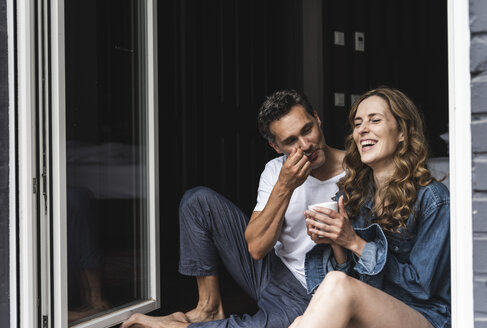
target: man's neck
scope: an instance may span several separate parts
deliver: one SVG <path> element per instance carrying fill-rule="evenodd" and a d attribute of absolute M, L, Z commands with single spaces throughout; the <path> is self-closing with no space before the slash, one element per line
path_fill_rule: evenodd
<path fill-rule="evenodd" d="M 325 156 L 325 163 L 321 166 L 313 170 L 310 175 L 319 180 L 324 181 L 329 179 L 343 172 L 344 171 L 343 166 L 343 159 L 346 152 L 336 149 L 332 148 L 326 145 L 324 150 Z"/>

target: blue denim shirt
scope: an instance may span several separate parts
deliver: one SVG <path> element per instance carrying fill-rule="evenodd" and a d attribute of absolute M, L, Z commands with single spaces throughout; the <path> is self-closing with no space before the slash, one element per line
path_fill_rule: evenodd
<path fill-rule="evenodd" d="M 450 210 L 449 191 L 442 183 L 434 182 L 419 189 L 415 205 L 416 215 L 412 214 L 406 222 L 407 232 L 402 229 L 396 233 L 384 232 L 371 215 L 373 200 L 368 201 L 360 212 L 360 216 L 353 221 L 356 233 L 367 242 L 360 259 L 351 252 L 347 253 L 347 262 L 341 265 L 336 264 L 330 246 L 323 244 L 317 245 L 306 254 L 305 271 L 309 294 L 315 290 L 329 271 L 340 270 L 370 285 L 380 289 L 405 303 L 424 315 L 434 327 L 451 327 L 450 298 Z"/>

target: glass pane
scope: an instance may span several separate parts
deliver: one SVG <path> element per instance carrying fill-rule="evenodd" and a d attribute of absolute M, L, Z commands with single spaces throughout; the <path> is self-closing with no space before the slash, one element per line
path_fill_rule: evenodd
<path fill-rule="evenodd" d="M 92 318 L 134 302 L 147 298 L 147 248 L 145 235 L 147 227 L 147 215 L 146 108 L 144 100 L 144 32 L 142 25 L 143 1 L 127 0 L 65 0 L 66 96 L 67 198 L 68 284 L 68 315 L 71 325 Z"/>

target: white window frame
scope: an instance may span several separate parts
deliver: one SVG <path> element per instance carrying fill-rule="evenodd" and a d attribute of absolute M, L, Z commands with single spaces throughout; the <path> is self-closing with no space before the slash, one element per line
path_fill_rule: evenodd
<path fill-rule="evenodd" d="M 32 150 L 33 141 L 32 128 L 34 123 L 32 118 L 34 89 L 33 88 L 33 3 L 26 0 L 17 1 L 17 13 L 13 11 L 13 0 L 7 0 L 9 36 L 17 34 L 17 100 L 14 96 L 13 38 L 9 37 L 10 115 L 11 129 L 10 148 L 11 162 L 10 179 L 15 182 L 15 153 L 13 149 L 17 138 L 19 183 L 11 189 L 10 232 L 10 293 L 11 326 L 36 327 L 38 317 L 36 303 L 37 296 L 36 265 L 32 255 L 37 253 L 36 246 L 35 222 L 33 211 L 36 206 L 32 191 L 32 180 L 35 176 L 33 164 L 34 158 Z M 452 279 L 452 327 L 474 328 L 473 294 L 472 225 L 471 131 L 470 126 L 471 113 L 470 106 L 470 40 L 468 0 L 448 0 L 449 106 L 450 174 L 451 208 L 451 257 Z M 149 14 L 147 19 L 149 33 L 148 46 L 148 53 L 153 55 L 148 58 L 148 72 L 153 72 L 152 76 L 148 74 L 148 104 L 152 110 L 148 122 L 157 122 L 157 100 L 156 7 L 156 0 L 148 1 Z M 137 311 L 144 312 L 159 307 L 159 257 L 151 252 L 151 293 L 155 298 L 137 309 L 133 308 L 117 314 L 119 320 L 123 320 L 131 313 Z M 61 19 L 62 11 L 62 1 L 53 4 L 53 10 L 57 15 L 57 26 L 53 26 L 53 33 L 64 33 Z M 150 163 L 155 163 L 157 159 L 156 139 L 151 141 Z M 17 101 L 18 129 L 17 136 L 13 132 L 15 101 Z M 158 197 L 157 190 L 151 190 L 149 202 L 156 205 Z M 158 239 L 151 235 L 150 249 L 158 250 Z M 57 85 L 64 81 L 58 60 Z M 158 222 L 151 220 L 150 232 L 158 231 Z M 19 212 L 15 211 L 15 191 L 18 191 Z M 17 221 L 19 226 L 19 249 L 16 253 Z M 158 207 L 150 207 L 154 209 L 150 214 L 151 218 L 158 217 Z M 54 55 L 63 56 L 58 43 Z M 63 99 L 56 104 L 58 112 L 64 104 Z M 151 173 L 157 178 L 157 167 L 151 167 Z M 13 18 L 17 14 L 17 27 L 13 26 Z M 157 133 L 157 127 L 153 125 L 151 133 Z M 19 298 L 16 297 L 17 283 L 19 287 Z M 19 265 L 18 280 L 16 266 L 17 260 Z M 61 212 L 61 206 L 58 202 L 57 212 Z M 66 319 L 60 315 L 58 323 Z M 52 37 L 53 48 L 57 38 Z M 17 318 L 17 300 L 20 316 Z M 56 287 L 59 293 L 60 284 Z"/>
<path fill-rule="evenodd" d="M 16 289 L 18 283 L 19 289 L 18 301 L 20 314 L 17 318 L 17 298 L 11 296 L 11 327 L 32 328 L 38 326 L 39 316 L 37 305 L 38 294 L 37 263 L 37 251 L 36 198 L 33 192 L 33 179 L 37 178 L 36 167 L 35 105 L 36 92 L 35 85 L 35 50 L 34 1 L 20 0 L 16 2 L 18 11 L 14 12 L 13 0 L 8 0 L 8 17 L 11 35 L 17 34 L 17 98 L 14 97 L 14 59 L 9 57 L 10 86 L 10 118 L 13 123 L 15 103 L 17 100 L 18 124 L 18 185 L 13 187 L 11 195 L 15 195 L 15 187 L 17 187 L 19 209 L 17 214 L 12 206 L 10 217 L 11 226 L 15 227 L 17 220 L 19 227 L 18 253 L 16 253 L 16 235 L 11 237 L 11 289 L 16 292 L 11 295 L 17 295 Z M 53 247 L 53 290 L 54 318 L 49 318 L 49 327 L 68 327 L 67 311 L 66 196 L 65 112 L 64 0 L 51 0 L 51 60 L 52 138 L 52 183 Z M 73 327 L 108 327 L 121 322 L 136 312 L 144 313 L 160 308 L 159 214 L 158 163 L 158 149 L 157 50 L 157 0 L 145 0 L 146 60 L 146 87 L 145 102 L 147 106 L 147 142 L 148 220 L 147 232 L 148 240 L 148 299 L 75 326 Z M 11 163 L 15 156 L 15 139 L 11 138 Z M 12 42 L 9 46 L 9 56 L 13 56 L 14 48 Z M 19 266 L 18 281 L 16 281 L 16 262 Z M 11 171 L 11 179 L 15 180 L 15 172 Z M 15 132 L 14 123 L 11 127 L 11 135 Z M 13 26 L 15 14 L 17 18 L 17 25 Z M 11 200 L 15 205 L 15 196 Z M 18 232 L 11 229 L 11 234 Z"/>
<path fill-rule="evenodd" d="M 448 0 L 448 47 L 449 69 L 449 129 L 450 171 L 451 219 L 451 242 L 452 326 L 456 328 L 474 328 L 473 288 L 473 255 L 472 216 L 472 190 L 471 133 L 470 60 L 469 0 Z"/>
<path fill-rule="evenodd" d="M 37 254 L 36 213 L 36 199 L 33 192 L 33 180 L 36 175 L 35 168 L 35 141 L 33 133 L 35 125 L 33 114 L 35 107 L 34 42 L 34 12 L 33 3 L 25 0 L 16 2 L 18 12 L 9 17 L 13 23 L 16 14 L 17 20 L 16 28 L 17 42 L 17 106 L 18 128 L 17 140 L 18 148 L 17 158 L 18 174 L 18 214 L 11 221 L 11 225 L 18 224 L 19 231 L 18 250 L 16 261 L 18 261 L 19 309 L 18 326 L 24 328 L 37 326 L 38 315 L 37 306 L 37 266 L 35 254 Z M 15 70 L 14 65 L 8 69 Z M 16 263 L 11 263 L 11 266 L 16 266 Z"/>

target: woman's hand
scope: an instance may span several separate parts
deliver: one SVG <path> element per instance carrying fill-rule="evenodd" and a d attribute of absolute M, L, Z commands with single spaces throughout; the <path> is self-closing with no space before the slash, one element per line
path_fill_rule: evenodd
<path fill-rule="evenodd" d="M 335 255 L 335 260 L 340 264 L 346 262 L 346 252 L 344 248 L 331 241 L 330 239 L 323 237 L 311 232 L 310 229 L 315 229 L 310 224 L 306 224 L 307 228 L 308 234 L 313 241 L 317 244 L 328 244 L 332 247 L 334 255 Z"/>
<path fill-rule="evenodd" d="M 304 213 L 306 221 L 307 233 L 313 241 L 317 244 L 332 244 L 331 240 L 314 232 L 318 229 L 315 224 L 315 219 L 313 219 L 309 214 L 308 216 L 309 211 L 305 211 Z"/>
<path fill-rule="evenodd" d="M 343 203 L 343 195 L 338 200 L 339 212 L 329 209 L 320 207 L 316 207 L 314 212 L 309 210 L 305 211 L 306 221 L 308 233 L 314 242 L 322 244 L 325 243 L 333 245 L 334 244 L 338 245 L 350 250 L 360 257 L 361 254 L 366 242 L 356 234 L 346 212 Z"/>

